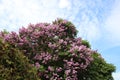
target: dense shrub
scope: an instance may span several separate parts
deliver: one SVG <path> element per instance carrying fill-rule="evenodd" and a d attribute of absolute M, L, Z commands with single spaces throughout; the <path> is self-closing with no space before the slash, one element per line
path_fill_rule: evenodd
<path fill-rule="evenodd" d="M 38 76 L 40 76 L 42 80 L 92 80 L 92 78 L 90 78 L 93 74 L 90 72 L 93 70 L 95 70 L 92 65 L 95 65 L 95 67 L 99 67 L 95 64 L 97 63 L 100 64 L 99 61 L 94 61 L 97 59 L 92 55 L 97 54 L 95 55 L 99 54 L 97 52 L 92 50 L 90 47 L 89 43 L 86 41 L 76 37 L 77 33 L 77 31 L 72 23 L 68 21 L 60 19 L 56 19 L 52 24 L 46 23 L 30 24 L 27 28 L 23 27 L 19 30 L 19 34 L 15 33 L 17 32 L 13 32 L 6 34 L 5 34 L 2 32 L 1 31 L 0 37 L 4 39 L 4 41 L 10 44 L 11 46 L 16 47 L 23 52 L 25 56 L 27 56 L 30 61 L 30 63 L 36 67 L 38 72 Z M 110 70 L 107 71 L 107 72 L 112 71 L 110 72 L 111 74 L 114 70 L 112 64 Z M 106 66 L 107 63 L 104 61 L 102 64 L 109 68 L 109 66 Z M 100 71 L 99 75 L 100 73 L 101 75 L 104 74 Z M 100 62 L 104 59 L 100 58 Z M 89 74 L 92 74 L 90 77 L 89 76 Z M 112 78 L 108 78 L 108 80 L 110 79 Z M 85 74 L 89 73 L 88 74 L 88 75 Z"/>
<path fill-rule="evenodd" d="M 17 48 L 13 47 L 7 43 L 3 41 L 2 40 L 1 38 L 0 43 L 0 80 L 39 80 L 39 78 L 37 76 L 36 72 L 37 72 L 35 68 L 30 64 L 29 65 L 29 61 L 26 57 L 26 56 L 23 55 Z"/>

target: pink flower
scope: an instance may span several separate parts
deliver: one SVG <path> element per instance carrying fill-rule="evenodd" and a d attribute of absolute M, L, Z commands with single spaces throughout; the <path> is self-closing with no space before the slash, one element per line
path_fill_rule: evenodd
<path fill-rule="evenodd" d="M 40 66 L 41 65 L 37 62 L 36 61 L 35 65 L 38 69 Z"/>
<path fill-rule="evenodd" d="M 53 67 L 49 66 L 48 67 L 49 72 L 50 71 L 54 71 Z"/>
<path fill-rule="evenodd" d="M 71 70 L 69 69 L 70 70 L 65 70 L 65 74 L 68 75 L 70 74 Z"/>

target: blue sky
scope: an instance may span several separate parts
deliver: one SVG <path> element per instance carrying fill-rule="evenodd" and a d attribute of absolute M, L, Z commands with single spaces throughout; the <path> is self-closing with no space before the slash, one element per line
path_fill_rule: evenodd
<path fill-rule="evenodd" d="M 83 39 L 87 39 L 91 44 L 93 49 L 98 50 L 98 52 L 100 52 L 107 62 L 111 63 L 115 65 L 117 69 L 115 73 L 113 73 L 115 80 L 120 80 L 120 63 L 119 65 L 120 59 L 120 14 L 120 0 L 0 0 L 0 30 L 6 29 L 9 31 L 18 31 L 20 27 L 25 26 L 26 26 L 30 23 L 47 22 L 51 22 L 55 20 L 57 18 L 63 18 L 72 21 L 78 30 L 79 31 L 78 36 L 78 37 L 82 37 Z"/>

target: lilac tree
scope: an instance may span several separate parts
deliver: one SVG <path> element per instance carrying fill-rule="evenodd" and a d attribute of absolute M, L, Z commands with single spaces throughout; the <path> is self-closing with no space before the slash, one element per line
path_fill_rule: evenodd
<path fill-rule="evenodd" d="M 31 64 L 37 68 L 38 72 L 38 76 L 43 80 L 81 80 L 85 80 L 88 79 L 84 76 L 82 79 L 80 75 L 81 75 L 85 75 L 81 73 L 84 72 L 89 68 L 90 64 L 94 62 L 94 58 L 93 55 L 96 54 L 97 54 L 97 52 L 91 49 L 89 44 L 86 41 L 76 37 L 77 33 L 77 31 L 74 25 L 70 22 L 66 20 L 60 19 L 56 19 L 52 24 L 48 23 L 29 24 L 27 28 L 23 27 L 19 30 L 19 34 L 18 34 L 15 32 L 13 32 L 5 34 L 2 32 L 1 31 L 0 37 L 4 39 L 4 41 L 8 42 L 8 43 L 17 48 L 23 52 L 25 56 L 27 56 L 30 61 Z M 90 78 L 89 80 L 91 80 Z"/>

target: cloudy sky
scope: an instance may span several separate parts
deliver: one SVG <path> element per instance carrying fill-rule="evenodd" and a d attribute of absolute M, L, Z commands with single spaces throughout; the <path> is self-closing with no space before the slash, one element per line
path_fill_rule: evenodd
<path fill-rule="evenodd" d="M 98 50 L 98 52 L 100 52 L 107 62 L 114 64 L 117 68 L 116 72 L 112 74 L 114 75 L 115 80 L 120 80 L 120 63 L 119 65 L 120 59 L 120 14 L 120 0 L 0 0 L 0 30 L 6 29 L 9 31 L 18 31 L 20 27 L 25 26 L 26 26 L 30 23 L 34 23 L 33 24 L 41 22 L 51 22 L 55 20 L 57 18 L 61 18 L 66 19 L 73 22 L 77 29 L 78 29 L 79 33 L 78 32 L 78 37 L 82 37 L 82 38 L 87 40 L 90 41 L 91 44 L 93 49 Z"/>

